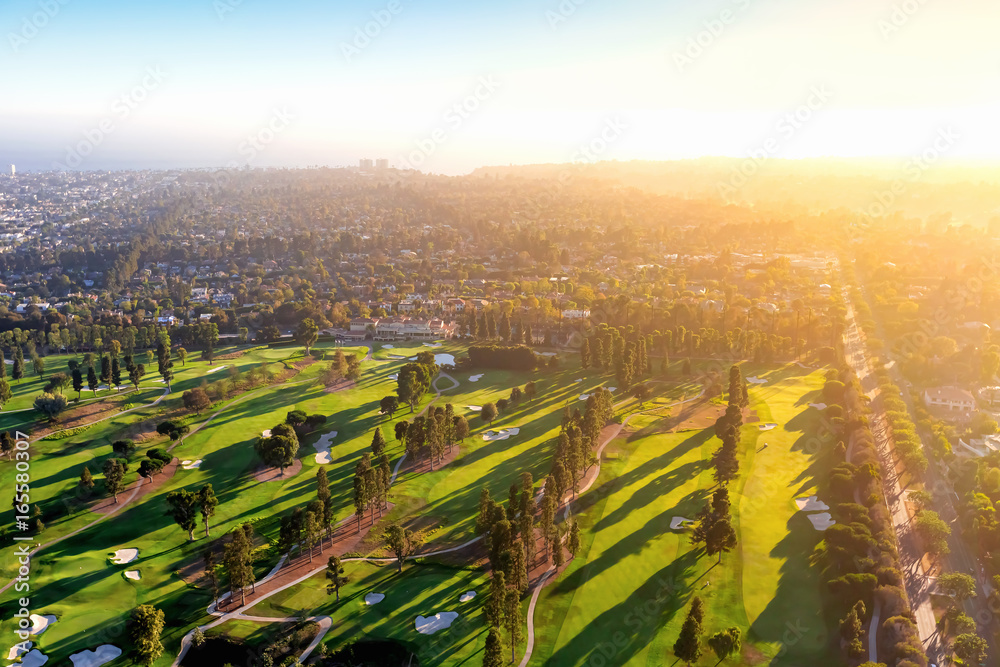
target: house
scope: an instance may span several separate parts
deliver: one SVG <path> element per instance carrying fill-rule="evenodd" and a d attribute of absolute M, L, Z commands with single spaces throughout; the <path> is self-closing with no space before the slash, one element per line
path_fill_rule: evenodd
<path fill-rule="evenodd" d="M 577 309 L 571 309 L 562 311 L 562 317 L 565 319 L 586 319 L 590 317 L 591 312 L 589 309 L 585 310 Z"/>
<path fill-rule="evenodd" d="M 457 331 L 457 325 L 453 323 L 447 323 L 440 319 L 422 320 L 397 317 L 378 320 L 375 325 L 375 340 L 382 341 L 417 340 L 432 340 L 447 339 L 453 337 Z"/>
<path fill-rule="evenodd" d="M 956 453 L 962 455 L 979 457 L 980 458 L 988 455 L 992 453 L 1000 451 L 1000 435 L 991 435 L 981 438 L 972 438 L 967 442 L 959 438 L 959 443 L 961 447 Z"/>
<path fill-rule="evenodd" d="M 975 399 L 971 392 L 954 386 L 944 386 L 926 389 L 923 397 L 926 405 L 930 408 L 936 408 L 951 413 L 968 413 L 973 411 L 976 406 Z"/>
<path fill-rule="evenodd" d="M 979 392 L 979 398 L 989 407 L 995 409 L 1000 407 L 1000 386 L 988 386 L 980 389 Z"/>

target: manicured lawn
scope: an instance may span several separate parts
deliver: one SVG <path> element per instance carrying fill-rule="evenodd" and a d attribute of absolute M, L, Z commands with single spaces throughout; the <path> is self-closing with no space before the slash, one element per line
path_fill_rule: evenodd
<path fill-rule="evenodd" d="M 714 487 L 710 457 L 719 444 L 711 430 L 658 433 L 656 419 L 639 417 L 633 437 L 617 440 L 607 451 L 599 480 L 574 508 L 582 530 L 582 550 L 564 573 L 543 592 L 536 613 L 537 646 L 531 664 L 660 665 L 674 662 L 672 648 L 692 596 L 701 596 L 706 604 L 706 634 L 735 625 L 747 636 L 745 655 L 750 663 L 766 658 L 783 665 L 822 664 L 831 649 L 829 621 L 820 615 L 824 592 L 819 570 L 808 563 L 820 537 L 792 500 L 815 492 L 815 475 L 821 471 L 822 455 L 807 448 L 820 414 L 807 406 L 823 383 L 822 375 L 791 366 L 775 370 L 747 368 L 745 373 L 768 378 L 768 384 L 751 389 L 751 404 L 762 422 L 776 421 L 780 428 L 762 433 L 755 423 L 743 428 L 741 478 L 729 486 L 740 544 L 737 550 L 724 556 L 722 566 L 692 548 L 686 533 L 669 529 L 672 516 L 695 517 Z M 715 665 L 716 657 L 709 654 L 698 664 Z"/>

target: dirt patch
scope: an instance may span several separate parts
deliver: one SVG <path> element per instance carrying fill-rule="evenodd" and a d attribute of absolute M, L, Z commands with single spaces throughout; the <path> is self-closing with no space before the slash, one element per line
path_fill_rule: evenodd
<path fill-rule="evenodd" d="M 697 401 L 685 405 L 675 417 L 670 418 L 665 428 L 670 431 L 702 430 L 706 428 L 713 427 L 716 422 L 725 412 L 726 406 L 712 403 L 708 401 Z"/>
<path fill-rule="evenodd" d="M 340 522 L 333 530 L 332 538 L 325 535 L 322 544 L 318 544 L 311 549 L 312 560 L 308 550 L 301 554 L 295 549 L 295 557 L 287 561 L 273 578 L 261 585 L 255 587 L 255 591 L 247 590 L 246 599 L 248 603 L 301 577 L 312 571 L 324 569 L 331 555 L 342 556 L 347 553 L 356 552 L 359 544 L 368 534 L 379 518 L 377 511 L 374 522 L 367 514 L 362 519 L 359 531 L 356 517 L 350 517 Z M 230 612 L 240 606 L 241 596 L 236 594 L 235 600 L 226 600 L 218 607 L 221 612 Z"/>
<path fill-rule="evenodd" d="M 431 472 L 432 468 L 431 465 L 432 461 L 430 457 L 424 456 L 418 460 L 408 456 L 399 473 L 401 474 Z M 444 454 L 440 459 L 433 461 L 433 470 L 435 471 L 453 462 L 461 454 L 461 447 L 457 444 L 452 446 L 450 453 L 446 450 Z"/>
<path fill-rule="evenodd" d="M 744 662 L 749 665 L 758 665 L 766 663 L 768 660 L 767 656 L 759 650 L 748 643 L 743 643 L 743 654 Z"/>
<path fill-rule="evenodd" d="M 758 414 L 756 410 L 745 409 L 744 414 L 745 414 L 744 423 L 755 423 L 759 421 Z"/>
<path fill-rule="evenodd" d="M 253 475 L 257 482 L 264 483 L 275 481 L 284 481 L 296 476 L 301 470 L 303 465 L 301 459 L 296 459 L 292 465 L 285 467 L 283 476 L 279 467 L 269 467 L 261 465 L 256 468 Z"/>
<path fill-rule="evenodd" d="M 246 354 L 247 350 L 240 350 L 221 355 L 216 355 L 213 359 L 217 361 L 219 360 L 223 361 L 241 358 L 243 356 Z"/>
<path fill-rule="evenodd" d="M 139 477 L 136 482 L 128 486 L 123 492 L 119 493 L 119 502 L 115 503 L 114 497 L 103 498 L 88 509 L 99 514 L 106 514 L 114 511 L 122 505 L 135 489 L 137 484 L 141 484 L 135 497 L 131 502 L 141 501 L 144 497 L 153 493 L 173 477 L 179 466 L 179 460 L 175 457 L 172 461 L 150 479 Z"/>
<path fill-rule="evenodd" d="M 356 386 L 356 382 L 345 378 L 342 378 L 334 383 L 325 387 L 324 392 L 327 393 L 334 393 L 347 390 Z"/>
<path fill-rule="evenodd" d="M 38 429 L 33 432 L 32 437 L 36 439 L 41 438 L 58 431 L 76 428 L 104 419 L 111 417 L 121 412 L 124 402 L 113 400 L 118 396 L 109 399 L 82 404 L 67 411 L 56 425 L 44 422 L 40 422 Z"/>

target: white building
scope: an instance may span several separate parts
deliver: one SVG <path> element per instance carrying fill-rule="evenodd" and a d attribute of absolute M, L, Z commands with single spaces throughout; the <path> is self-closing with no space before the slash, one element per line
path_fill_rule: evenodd
<path fill-rule="evenodd" d="M 925 404 L 930 407 L 942 409 L 949 412 L 962 413 L 972 412 L 976 406 L 975 399 L 971 392 L 954 386 L 944 386 L 925 390 L 924 395 Z"/>

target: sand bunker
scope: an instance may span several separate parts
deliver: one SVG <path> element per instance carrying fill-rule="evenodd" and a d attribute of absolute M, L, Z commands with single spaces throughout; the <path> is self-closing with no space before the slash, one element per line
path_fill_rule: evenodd
<path fill-rule="evenodd" d="M 39 667 L 47 663 L 49 658 L 37 649 L 34 649 L 26 654 L 22 660 L 21 667 Z"/>
<path fill-rule="evenodd" d="M 483 374 L 475 374 L 477 375 L 472 375 L 469 377 L 469 381 L 472 382 L 477 382 L 485 375 Z"/>
<path fill-rule="evenodd" d="M 337 435 L 337 431 L 332 431 L 321 436 L 317 442 L 313 445 L 317 452 L 315 456 L 315 461 L 321 465 L 325 465 L 331 463 L 331 453 L 332 441 Z"/>
<path fill-rule="evenodd" d="M 379 603 L 384 600 L 385 596 L 384 594 L 374 593 L 370 593 L 365 596 L 365 604 L 371 606 Z"/>
<path fill-rule="evenodd" d="M 31 650 L 34 642 L 28 641 L 26 642 L 19 643 L 12 646 L 7 655 L 7 661 L 14 661 L 21 653 L 25 653 Z"/>
<path fill-rule="evenodd" d="M 579 396 L 579 400 L 584 401 L 588 400 L 592 395 L 593 394 L 589 394 L 585 393 L 586 394 L 582 394 Z"/>
<path fill-rule="evenodd" d="M 758 385 L 767 383 L 767 380 L 756 377 L 750 377 L 746 378 L 747 383 Z"/>
<path fill-rule="evenodd" d="M 810 402 L 809 407 L 815 408 L 819 410 L 824 410 L 828 407 L 827 404 L 823 403 L 811 403 Z"/>
<path fill-rule="evenodd" d="M 467 591 L 460 596 L 460 602 L 466 602 L 470 601 L 476 597 L 476 591 Z"/>
<path fill-rule="evenodd" d="M 610 392 L 615 393 L 613 392 L 617 391 L 617 387 L 606 387 L 606 389 Z"/>
<path fill-rule="evenodd" d="M 759 431 L 769 431 L 774 429 L 778 427 L 778 423 L 763 423 L 759 424 Z"/>
<path fill-rule="evenodd" d="M 390 344 L 384 344 L 383 346 L 382 344 L 382 349 L 394 349 L 394 345 Z"/>
<path fill-rule="evenodd" d="M 831 514 L 827 512 L 823 512 L 823 513 L 807 515 L 809 519 L 817 531 L 824 531 L 836 523 L 832 518 Z"/>
<path fill-rule="evenodd" d="M 398 374 L 390 374 L 388 377 L 388 379 L 393 380 L 398 380 Z"/>
<path fill-rule="evenodd" d="M 75 667 L 98 667 L 110 662 L 122 655 L 122 650 L 113 645 L 105 644 L 93 650 L 87 650 L 71 655 L 70 659 Z"/>
<path fill-rule="evenodd" d="M 579 383 L 583 382 L 584 379 L 583 378 L 579 378 L 574 380 L 575 383 Z"/>
<path fill-rule="evenodd" d="M 557 356 L 557 353 L 553 352 L 540 352 L 539 351 L 538 356 L 547 357 L 553 357 Z"/>
<path fill-rule="evenodd" d="M 124 576 L 128 579 L 137 581 L 141 580 L 141 576 L 140 571 L 136 570 L 129 570 L 124 572 Z"/>
<path fill-rule="evenodd" d="M 418 633 L 430 635 L 435 633 L 440 630 L 448 628 L 460 615 L 456 612 L 442 612 L 430 617 L 417 616 L 414 624 Z"/>
<path fill-rule="evenodd" d="M 483 434 L 483 440 L 488 441 L 505 440 L 514 435 L 519 435 L 519 427 L 513 427 L 509 429 L 503 429 L 499 431 L 489 431 Z"/>
<path fill-rule="evenodd" d="M 827 504 L 817 499 L 817 496 L 813 495 L 808 497 L 798 498 L 794 500 L 799 510 L 808 512 L 817 511 L 826 511 L 830 509 Z"/>
<path fill-rule="evenodd" d="M 435 362 L 439 365 L 450 365 L 454 366 L 456 362 L 455 358 L 452 354 L 444 353 L 439 353 L 435 355 Z"/>
<path fill-rule="evenodd" d="M 426 341 L 423 345 L 427 347 L 434 348 L 438 348 L 442 347 L 442 343 L 426 343 Z"/>
<path fill-rule="evenodd" d="M 57 618 L 55 615 L 42 615 L 32 614 L 28 617 L 32 625 L 31 626 L 29 634 L 34 635 L 41 635 L 52 624 L 56 622 Z"/>
<path fill-rule="evenodd" d="M 112 562 L 115 564 L 126 564 L 135 561 L 138 556 L 138 549 L 132 548 L 126 548 L 124 549 L 120 549 L 115 551 L 112 558 Z"/>
<path fill-rule="evenodd" d="M 272 433 L 271 429 L 267 429 L 262 432 L 261 437 L 266 438 L 267 438 L 271 437 Z"/>
<path fill-rule="evenodd" d="M 671 530 L 678 530 L 686 528 L 688 523 L 693 525 L 694 521 L 680 516 L 676 516 L 672 518 L 670 526 Z"/>
<path fill-rule="evenodd" d="M 217 372 L 227 368 L 227 365 L 223 365 L 211 369 L 205 372 L 208 374 Z"/>
<path fill-rule="evenodd" d="M 467 409 L 474 412 L 481 412 L 482 410 L 482 406 L 466 406 Z"/>
<path fill-rule="evenodd" d="M 199 459 L 194 461 L 188 460 L 182 461 L 182 469 L 187 470 L 199 469 L 204 460 Z"/>

